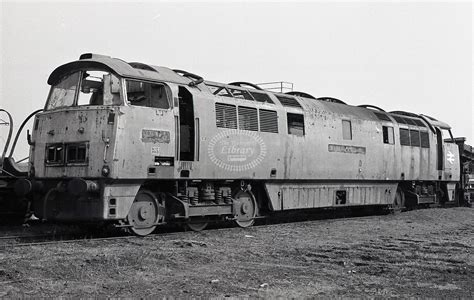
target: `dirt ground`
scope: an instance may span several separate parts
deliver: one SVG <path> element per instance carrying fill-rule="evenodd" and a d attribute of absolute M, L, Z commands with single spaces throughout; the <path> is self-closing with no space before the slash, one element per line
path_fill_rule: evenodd
<path fill-rule="evenodd" d="M 341 296 L 424 297 L 474 297 L 474 209 L 466 208 L 416 210 L 396 215 L 373 216 L 256 226 L 248 229 L 234 228 L 155 235 L 147 238 L 133 238 L 124 240 L 94 241 L 86 240 L 74 242 L 30 246 L 0 246 L 0 297 L 93 297 L 97 296 L 118 297 L 256 297 L 268 298 L 283 297 Z"/>

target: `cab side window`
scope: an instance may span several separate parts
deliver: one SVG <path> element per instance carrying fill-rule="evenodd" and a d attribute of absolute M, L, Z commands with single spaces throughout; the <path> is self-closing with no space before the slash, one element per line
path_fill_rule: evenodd
<path fill-rule="evenodd" d="M 167 86 L 161 84 L 127 80 L 126 89 L 127 87 L 127 98 L 130 104 L 136 106 L 140 106 L 151 107 L 155 108 L 166 109 L 170 108 L 169 100 L 170 98 L 170 93 Z"/>

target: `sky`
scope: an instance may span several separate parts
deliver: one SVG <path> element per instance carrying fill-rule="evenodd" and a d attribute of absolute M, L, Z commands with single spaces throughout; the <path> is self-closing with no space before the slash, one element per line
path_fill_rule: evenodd
<path fill-rule="evenodd" d="M 274 81 L 286 81 L 294 83 L 294 89 L 314 95 L 335 97 L 353 105 L 370 104 L 380 107 L 387 111 L 400 110 L 429 115 L 450 124 L 454 135 L 467 137 L 467 142 L 474 146 L 473 67 L 473 8 L 471 2 L 356 2 L 175 2 L 81 2 L 77 1 L 47 2 L 1 1 L 0 38 L 1 59 L 0 86 L 0 107 L 9 111 L 13 116 L 16 128 L 31 111 L 43 107 L 49 90 L 47 77 L 59 65 L 78 59 L 81 53 L 93 52 L 123 59 L 190 71 L 212 81 L 223 82 L 244 81 L 256 83 Z M 14 156 L 19 159 L 29 155 L 24 133 Z M 0 147 L 2 150 L 7 134 L 6 126 L 0 126 Z M 0 119 L 6 119 L 5 115 L 0 113 Z"/>

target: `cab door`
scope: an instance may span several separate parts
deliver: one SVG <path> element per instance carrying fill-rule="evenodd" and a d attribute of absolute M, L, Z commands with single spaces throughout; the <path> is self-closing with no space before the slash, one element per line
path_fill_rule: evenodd
<path fill-rule="evenodd" d="M 183 86 L 179 86 L 179 90 L 178 94 L 179 102 L 179 155 L 178 159 L 182 161 L 194 161 L 196 156 L 195 142 L 196 138 L 195 134 L 196 130 L 195 126 L 194 113 L 193 97 L 191 93 Z"/>
<path fill-rule="evenodd" d="M 443 140 L 441 130 L 437 127 L 435 127 L 436 131 L 437 143 L 437 170 L 439 171 L 443 171 L 444 169 L 444 157 Z"/>

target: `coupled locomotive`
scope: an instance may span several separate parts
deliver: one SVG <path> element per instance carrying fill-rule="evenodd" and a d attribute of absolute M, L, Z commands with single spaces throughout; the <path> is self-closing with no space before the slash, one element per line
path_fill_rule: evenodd
<path fill-rule="evenodd" d="M 447 124 L 428 116 L 398 111 L 389 113 L 372 105 L 352 106 L 333 98 L 315 98 L 303 92 L 280 93 L 268 91 L 248 82 L 221 83 L 208 81 L 189 72 L 122 60 L 96 54 L 82 54 L 80 59 L 61 66 L 54 70 L 47 81 L 51 86 L 44 110 L 36 115 L 30 137 L 30 177 L 18 183 L 17 188 L 23 195 L 34 195 L 33 211 L 38 218 L 57 221 L 114 222 L 138 235 L 148 235 L 159 225 L 175 222 L 187 224 L 191 229 L 201 230 L 211 221 L 232 220 L 242 227 L 251 226 L 256 218 L 288 210 L 358 206 L 382 206 L 397 210 L 410 206 L 456 202 L 460 171 L 459 151 Z"/>

